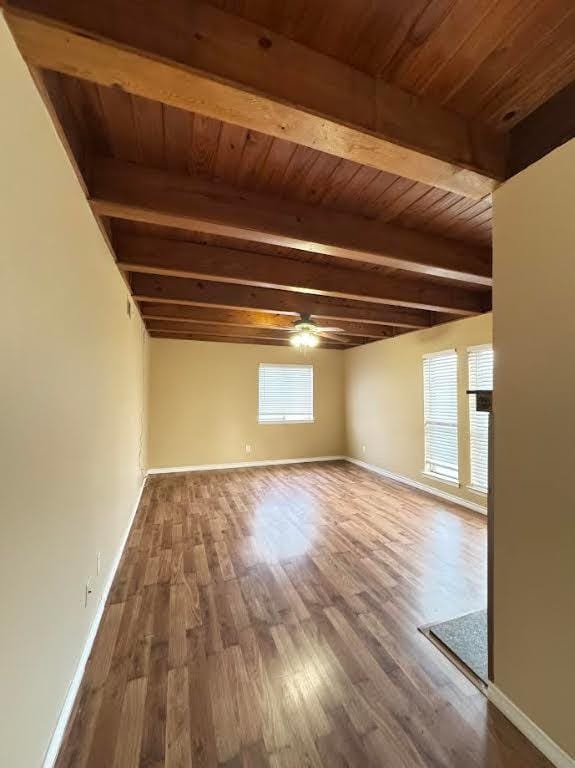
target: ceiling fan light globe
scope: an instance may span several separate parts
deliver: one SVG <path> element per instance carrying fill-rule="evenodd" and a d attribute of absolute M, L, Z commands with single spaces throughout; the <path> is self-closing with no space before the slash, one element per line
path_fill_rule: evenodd
<path fill-rule="evenodd" d="M 301 342 L 300 335 L 302 335 L 298 333 L 293 335 L 290 339 L 290 341 L 291 345 L 297 348 L 301 348 Z"/>
<path fill-rule="evenodd" d="M 317 335 L 308 331 L 301 331 L 293 335 L 290 341 L 292 345 L 298 348 L 313 348 L 317 346 L 319 342 L 319 339 Z"/>

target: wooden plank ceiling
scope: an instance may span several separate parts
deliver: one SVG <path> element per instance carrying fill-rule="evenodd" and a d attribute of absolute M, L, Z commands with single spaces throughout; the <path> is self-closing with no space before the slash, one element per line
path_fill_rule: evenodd
<path fill-rule="evenodd" d="M 320 0 L 233 0 L 208 3 L 107 0 L 92 4 L 63 0 L 15 0 L 4 4 L 7 21 L 24 56 L 32 67 L 55 121 L 152 336 L 285 345 L 296 317 L 305 313 L 327 327 L 321 345 L 345 348 L 489 310 L 491 298 L 491 192 L 512 168 L 518 170 L 572 135 L 574 121 L 567 121 L 555 140 L 549 133 L 573 108 L 575 69 L 575 7 L 571 0 L 413 0 L 335 0 L 328 4 Z M 544 139 L 532 126 L 546 125 Z"/>

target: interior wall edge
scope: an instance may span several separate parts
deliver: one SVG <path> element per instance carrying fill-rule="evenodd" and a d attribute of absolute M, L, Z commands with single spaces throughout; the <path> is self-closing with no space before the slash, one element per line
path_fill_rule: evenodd
<path fill-rule="evenodd" d="M 572 352 L 575 324 L 573 305 L 575 274 L 573 255 L 575 228 L 572 205 L 575 182 L 575 139 L 570 140 L 503 184 L 494 195 L 494 334 L 496 351 L 494 412 L 493 559 L 494 681 L 497 687 L 568 754 L 575 759 L 575 735 L 573 714 L 575 623 L 573 607 L 575 520 L 573 513 L 573 439 L 575 424 L 572 396 L 575 386 L 575 365 Z"/>

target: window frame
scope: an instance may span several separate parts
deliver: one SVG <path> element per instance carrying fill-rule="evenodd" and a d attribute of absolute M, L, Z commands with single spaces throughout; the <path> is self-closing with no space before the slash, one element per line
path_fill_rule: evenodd
<path fill-rule="evenodd" d="M 315 375 L 313 363 L 268 363 L 260 362 L 258 365 L 258 394 L 257 417 L 257 423 L 263 425 L 270 425 L 309 424 L 315 423 Z M 307 419 L 297 418 L 287 418 L 285 414 L 281 417 L 262 419 L 260 410 L 261 386 L 261 372 L 262 368 L 302 369 L 303 368 L 309 369 L 311 373 L 311 418 Z"/>
<path fill-rule="evenodd" d="M 426 353 L 422 357 L 423 425 L 424 448 L 423 452 L 424 466 L 422 474 L 437 481 L 453 487 L 461 488 L 460 475 L 461 471 L 459 451 L 460 447 L 459 442 L 459 357 L 457 349 L 449 348 L 430 353 Z M 455 362 L 455 419 L 454 424 L 445 424 L 455 428 L 456 473 L 454 477 L 434 470 L 433 466 L 439 464 L 428 459 L 428 424 L 434 421 L 439 423 L 437 419 L 427 419 L 427 397 L 428 389 L 426 381 L 426 361 L 433 358 L 452 354 Z"/>
<path fill-rule="evenodd" d="M 475 395 L 468 395 L 468 419 L 469 441 L 468 445 L 469 453 L 469 481 L 467 488 L 471 491 L 485 497 L 488 495 L 488 485 L 489 479 L 487 475 L 487 485 L 483 487 L 473 481 L 473 437 L 474 431 L 472 427 L 472 415 L 476 413 L 475 402 Z M 470 382 L 470 366 L 472 353 L 487 349 L 494 353 L 492 342 L 478 345 L 469 346 L 466 351 L 467 359 L 467 389 L 483 389 L 478 384 Z M 486 461 L 487 469 L 489 466 L 489 451 L 488 432 L 486 438 L 487 452 Z M 487 423 L 488 425 L 489 415 L 485 413 Z"/>

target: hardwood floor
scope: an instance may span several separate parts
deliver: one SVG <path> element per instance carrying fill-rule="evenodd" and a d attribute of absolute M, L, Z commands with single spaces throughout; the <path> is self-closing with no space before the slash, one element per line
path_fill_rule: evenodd
<path fill-rule="evenodd" d="M 486 522 L 478 516 L 378 477 L 346 462 L 329 463 L 150 477 L 115 580 L 57 764 L 58 768 L 179 768 L 223 765 L 276 768 L 381 766 L 386 768 L 477 767 L 542 768 L 550 765 L 450 662 L 417 630 L 419 626 L 484 606 Z"/>

